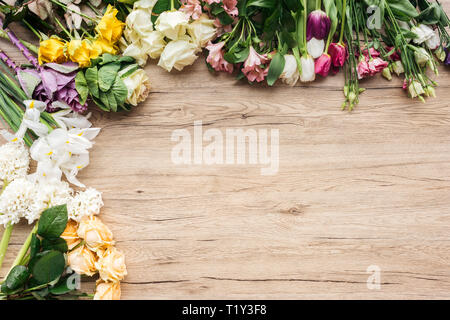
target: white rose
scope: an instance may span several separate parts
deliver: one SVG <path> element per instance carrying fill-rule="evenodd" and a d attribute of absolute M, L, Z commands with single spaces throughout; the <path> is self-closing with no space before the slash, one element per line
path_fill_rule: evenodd
<path fill-rule="evenodd" d="M 187 40 L 178 40 L 169 42 L 163 51 L 160 58 L 158 65 L 170 72 L 174 68 L 180 71 L 186 66 L 192 65 L 197 58 L 195 54 L 198 48 L 195 44 Z"/>
<path fill-rule="evenodd" d="M 166 45 L 166 43 L 164 39 L 164 35 L 160 32 L 158 31 L 154 31 L 146 35 L 146 37 L 142 38 L 141 42 L 142 46 L 149 57 L 153 59 L 159 58 L 164 49 Z"/>
<path fill-rule="evenodd" d="M 128 96 L 126 102 L 134 106 L 146 99 L 150 91 L 150 83 L 149 79 L 147 75 L 143 69 L 138 69 L 129 76 L 123 79 L 123 81 L 128 90 Z"/>
<path fill-rule="evenodd" d="M 315 79 L 315 68 L 314 59 L 310 56 L 308 54 L 308 56 L 300 58 L 301 66 L 302 69 L 301 72 L 300 78 L 302 82 L 307 82 L 314 81 Z"/>
<path fill-rule="evenodd" d="M 203 14 L 200 18 L 191 23 L 188 27 L 188 32 L 191 37 L 193 42 L 200 48 L 205 47 L 208 42 L 216 37 L 216 27 L 214 26 L 215 20 L 208 19 L 207 15 Z"/>
<path fill-rule="evenodd" d="M 284 56 L 285 60 L 285 64 L 284 69 L 280 77 L 281 80 L 285 83 L 289 85 L 294 86 L 297 82 L 299 80 L 300 74 L 299 74 L 297 62 L 294 56 L 288 54 Z"/>
<path fill-rule="evenodd" d="M 325 44 L 324 40 L 319 40 L 313 37 L 312 39 L 307 42 L 307 50 L 309 54 L 310 55 L 315 59 L 319 58 L 322 54 L 324 52 Z"/>
<path fill-rule="evenodd" d="M 183 12 L 179 11 L 167 11 L 162 13 L 161 13 L 156 21 L 155 26 L 156 30 L 160 31 L 166 37 L 172 40 L 176 40 L 180 38 L 186 34 L 186 29 L 188 25 L 189 20 L 189 16 Z"/>
<path fill-rule="evenodd" d="M 135 42 L 142 38 L 146 36 L 153 31 L 153 26 L 151 20 L 151 11 L 143 9 L 139 9 L 137 10 L 133 10 L 128 16 L 126 20 L 126 28 L 124 32 L 125 37 L 131 42 Z"/>
<path fill-rule="evenodd" d="M 140 66 L 142 66 L 146 64 L 148 56 L 141 44 L 139 40 L 138 42 L 132 44 L 126 47 L 123 51 L 123 56 L 128 56 L 133 57 Z"/>

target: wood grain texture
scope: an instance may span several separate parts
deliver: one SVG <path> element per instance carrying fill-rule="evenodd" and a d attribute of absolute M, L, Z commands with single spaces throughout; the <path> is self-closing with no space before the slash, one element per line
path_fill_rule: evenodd
<path fill-rule="evenodd" d="M 148 101 L 126 114 L 106 114 L 94 111 L 94 124 L 103 128 L 91 155 L 91 165 L 79 175 L 82 182 L 103 191 L 105 205 L 101 217 L 114 233 L 117 245 L 126 255 L 129 274 L 122 285 L 123 299 L 335 299 L 372 298 L 395 299 L 423 298 L 428 299 L 450 298 L 450 146 L 450 72 L 442 67 L 436 99 L 428 99 L 426 104 L 408 99 L 400 87 L 400 80 L 388 82 L 380 78 L 364 81 L 362 85 L 368 88 L 355 111 L 351 113 L 341 111 L 343 77 L 339 75 L 292 88 L 281 85 L 271 88 L 238 83 L 228 75 L 211 75 L 200 58 L 195 64 L 184 71 L 169 74 L 151 63 L 146 69 L 152 80 L 153 90 Z M 192 132 L 194 120 L 202 120 L 205 128 L 217 128 L 224 132 L 228 128 L 272 128 L 280 130 L 280 169 L 276 176 L 260 176 L 260 165 L 175 166 L 169 157 L 174 143 L 169 140 L 174 129 L 186 128 Z M 31 227 L 21 224 L 14 231 L 5 266 L 10 263 Z M 381 290 L 368 290 L 366 267 L 377 264 L 381 269 Z M 2 40 L 1 47 L 15 58 L 23 61 L 10 45 Z M 442 1 L 450 13 L 450 1 Z"/>

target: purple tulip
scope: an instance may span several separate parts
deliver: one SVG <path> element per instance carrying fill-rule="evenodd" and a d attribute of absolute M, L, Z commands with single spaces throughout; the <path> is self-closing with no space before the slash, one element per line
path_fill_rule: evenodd
<path fill-rule="evenodd" d="M 449 48 L 446 48 L 445 51 L 447 53 L 444 63 L 446 66 L 450 66 L 450 52 Z"/>
<path fill-rule="evenodd" d="M 314 10 L 308 15 L 307 22 L 307 32 L 306 30 L 307 41 L 311 40 L 313 37 L 319 40 L 325 39 L 327 37 L 330 30 L 331 22 L 330 18 L 326 14 L 326 13 L 321 10 Z"/>

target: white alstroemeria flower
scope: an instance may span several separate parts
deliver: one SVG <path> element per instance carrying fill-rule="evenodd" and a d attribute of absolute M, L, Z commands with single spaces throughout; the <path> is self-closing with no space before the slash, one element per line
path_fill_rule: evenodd
<path fill-rule="evenodd" d="M 426 41 L 433 37 L 434 32 L 431 28 L 423 24 L 421 24 L 417 26 L 413 26 L 410 31 L 416 34 L 416 38 L 413 39 L 413 42 L 417 44 L 421 44 Z"/>
<path fill-rule="evenodd" d="M 285 64 L 284 69 L 281 75 L 280 74 L 280 79 L 285 83 L 289 85 L 294 86 L 297 82 L 299 80 L 300 74 L 298 70 L 297 60 L 296 59 L 293 55 L 288 54 L 284 56 L 285 60 Z"/>
<path fill-rule="evenodd" d="M 301 69 L 300 80 L 303 82 L 310 82 L 315 80 L 315 67 L 314 60 L 311 56 L 307 55 L 306 57 L 302 56 L 300 59 L 301 65 Z"/>
<path fill-rule="evenodd" d="M 317 39 L 313 37 L 312 39 L 307 42 L 307 50 L 309 54 L 310 55 L 315 59 L 319 58 L 323 53 L 325 48 L 325 42 L 322 38 L 322 40 Z"/>
<path fill-rule="evenodd" d="M 440 46 L 441 42 L 439 35 L 440 34 L 436 31 L 433 31 L 433 35 L 427 40 L 425 42 L 426 46 L 431 50 L 435 50 Z"/>
<path fill-rule="evenodd" d="M 26 176 L 29 168 L 29 154 L 28 149 L 21 140 L 16 142 L 10 142 L 3 144 L 0 148 L 0 180 L 10 182 L 18 178 L 22 178 Z"/>
<path fill-rule="evenodd" d="M 40 122 L 40 116 L 41 112 L 45 111 L 47 105 L 43 102 L 35 100 L 25 100 L 24 103 L 26 107 L 26 111 L 25 112 L 20 126 L 18 130 L 15 135 L 17 137 L 22 140 L 27 130 L 28 129 L 32 130 L 37 136 L 42 136 L 48 133 L 48 128 L 44 124 Z"/>
<path fill-rule="evenodd" d="M 64 129 L 71 128 L 90 128 L 93 124 L 88 120 L 92 114 L 90 113 L 85 116 L 73 111 L 67 103 L 59 101 L 52 103 L 52 107 L 60 109 L 62 110 L 52 113 L 52 116 L 59 126 Z"/>
<path fill-rule="evenodd" d="M 196 20 L 188 25 L 187 30 L 193 41 L 199 48 L 204 48 L 209 41 L 213 40 L 216 36 L 217 29 L 215 26 L 215 20 L 209 19 L 206 14 L 202 14 L 199 19 Z"/>
<path fill-rule="evenodd" d="M 183 68 L 194 63 L 197 58 L 196 53 L 198 49 L 197 45 L 187 40 L 177 40 L 175 41 L 170 41 L 164 49 L 159 60 L 158 65 L 163 68 L 170 72 L 174 68 L 179 71 L 183 70 Z"/>
<path fill-rule="evenodd" d="M 186 34 L 186 30 L 189 22 L 189 16 L 181 11 L 166 11 L 161 13 L 156 21 L 155 25 L 155 29 L 162 33 L 168 38 L 172 40 L 177 40 L 182 37 Z"/>

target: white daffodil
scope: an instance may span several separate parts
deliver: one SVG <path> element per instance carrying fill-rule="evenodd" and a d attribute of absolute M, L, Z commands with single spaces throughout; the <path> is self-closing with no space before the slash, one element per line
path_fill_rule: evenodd
<path fill-rule="evenodd" d="M 322 38 L 322 40 L 317 39 L 313 37 L 312 39 L 307 42 L 307 50 L 309 54 L 310 55 L 315 59 L 320 57 L 323 53 L 325 48 L 325 42 Z"/>
<path fill-rule="evenodd" d="M 28 129 L 32 130 L 37 136 L 42 136 L 48 133 L 48 128 L 44 124 L 40 122 L 40 115 L 46 108 L 46 104 L 43 102 L 35 100 L 25 100 L 24 103 L 26 107 L 26 111 L 25 112 L 20 126 L 18 130 L 15 135 L 18 139 L 23 139 L 27 130 Z"/>
<path fill-rule="evenodd" d="M 315 80 L 315 67 L 314 60 L 311 56 L 307 55 L 306 57 L 302 56 L 300 59 L 301 65 L 301 69 L 300 80 L 303 82 L 310 82 Z"/>
<path fill-rule="evenodd" d="M 85 185 L 80 182 L 76 177 L 78 175 L 79 171 L 86 167 L 89 163 L 89 155 L 87 154 L 81 154 L 79 155 L 72 155 L 69 160 L 61 164 L 61 168 L 65 175 L 68 181 L 73 184 L 80 187 L 85 187 Z"/>
<path fill-rule="evenodd" d="M 89 128 L 93 125 L 89 120 L 91 113 L 85 116 L 73 111 L 67 103 L 59 101 L 52 103 L 52 107 L 56 109 L 60 109 L 62 110 L 52 113 L 53 119 L 57 122 L 58 126 L 64 129 L 71 128 Z"/>
<path fill-rule="evenodd" d="M 53 183 L 61 180 L 62 173 L 61 169 L 57 166 L 55 164 L 52 160 L 48 159 L 44 160 L 37 163 L 37 168 L 35 173 L 29 176 L 29 178 L 36 181 Z"/>

